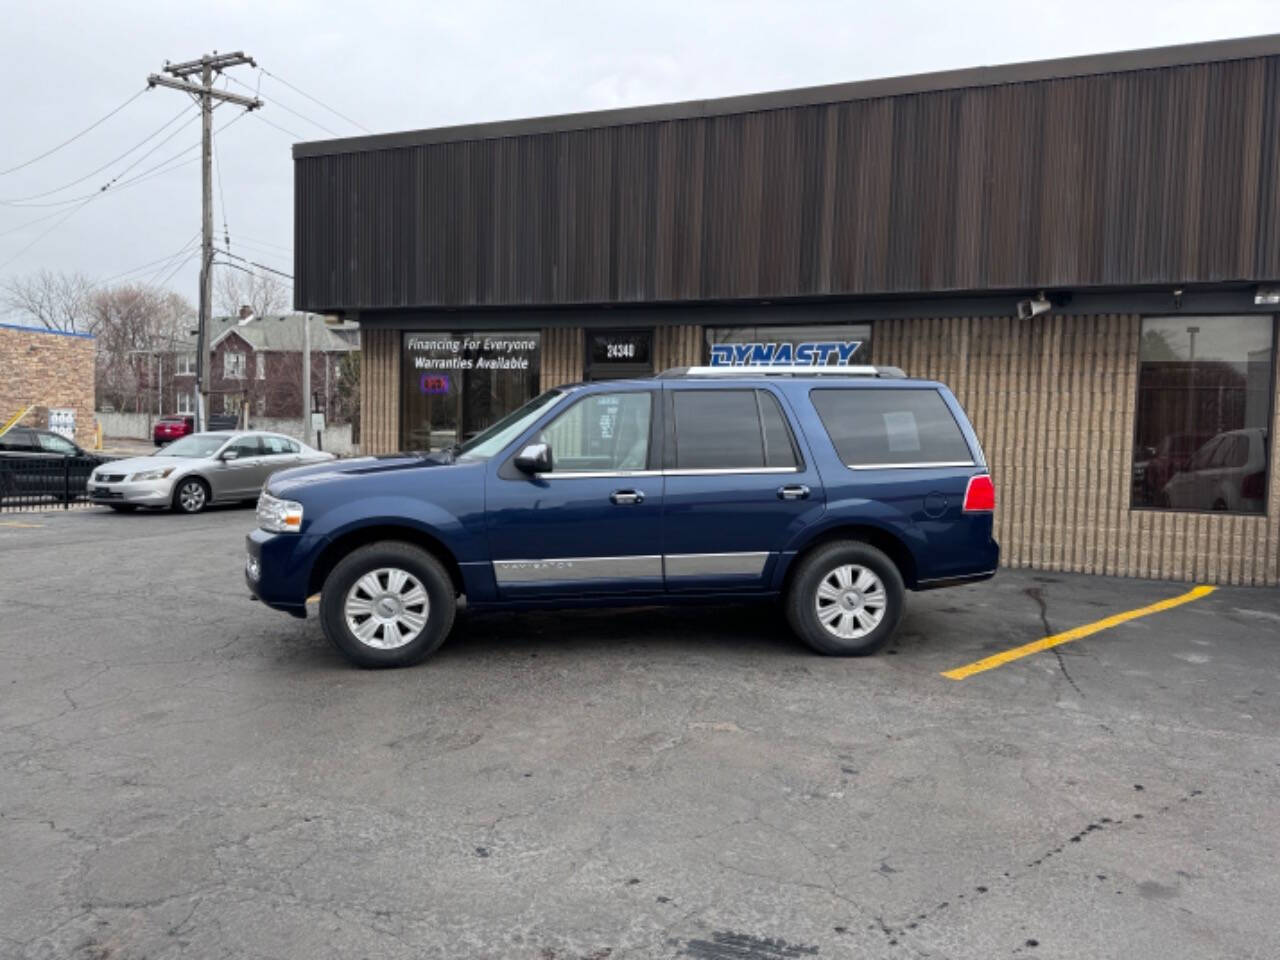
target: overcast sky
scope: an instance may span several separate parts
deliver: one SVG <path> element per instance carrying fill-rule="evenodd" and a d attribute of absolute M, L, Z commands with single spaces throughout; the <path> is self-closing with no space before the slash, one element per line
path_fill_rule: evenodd
<path fill-rule="evenodd" d="M 245 50 L 270 72 L 375 132 L 381 132 L 736 94 L 972 66 L 1280 32 L 1280 4 L 1272 0 L 1220 0 L 1216 2 L 926 2 L 862 3 L 693 0 L 630 2 L 444 2 L 218 0 L 216 4 L 27 2 L 0 0 L 5 32 L 0 70 L 0 171 L 21 164 L 83 129 L 144 87 L 147 73 L 211 50 Z M 164 261 L 196 236 L 200 213 L 199 163 L 162 167 L 152 178 L 74 205 L 18 207 L 12 202 L 49 203 L 89 195 L 170 135 L 174 136 L 120 178 L 122 183 L 173 157 L 195 160 L 200 128 L 194 110 L 175 120 L 188 101 L 180 91 L 150 90 L 71 146 L 0 179 L 0 282 L 45 267 L 105 280 L 117 274 L 160 282 L 196 301 L 196 262 Z M 250 67 L 231 72 L 267 99 L 263 112 L 238 119 L 216 138 L 222 187 L 215 181 L 215 220 L 221 237 L 224 218 L 234 252 L 290 273 L 292 226 L 291 142 L 332 136 L 360 134 L 359 128 Z M 136 152 L 64 190 L 39 197 L 106 164 L 174 120 Z M 225 106 L 215 114 L 216 126 L 234 119 L 237 108 Z"/>

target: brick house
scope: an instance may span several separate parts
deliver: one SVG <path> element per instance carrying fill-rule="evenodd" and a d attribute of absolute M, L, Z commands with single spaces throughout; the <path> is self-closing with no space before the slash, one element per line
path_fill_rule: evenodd
<path fill-rule="evenodd" d="M 311 328 L 311 388 L 328 420 L 341 421 L 348 416 L 339 386 L 344 375 L 344 360 L 359 349 L 357 323 L 330 324 L 320 315 L 299 313 L 259 316 L 243 307 L 238 315 L 212 318 L 209 325 L 210 365 L 208 383 L 210 414 L 240 414 L 247 408 L 250 418 L 298 418 L 302 416 L 302 359 L 305 321 Z M 137 355 L 137 366 L 142 395 L 157 395 L 157 380 L 164 413 L 192 413 L 195 406 L 195 340 L 175 350 Z"/>
<path fill-rule="evenodd" d="M 24 425 L 59 430 L 86 448 L 92 446 L 95 432 L 94 398 L 95 392 L 95 340 L 90 334 L 55 331 L 0 322 L 0 426 L 29 407 L 34 407 L 20 422 Z"/>

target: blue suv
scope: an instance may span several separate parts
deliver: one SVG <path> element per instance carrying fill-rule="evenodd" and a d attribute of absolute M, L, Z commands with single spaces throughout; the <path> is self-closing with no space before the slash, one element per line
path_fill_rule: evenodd
<path fill-rule="evenodd" d="M 979 440 L 957 400 L 942 383 L 907 378 L 894 368 L 703 368 L 670 370 L 654 378 L 571 385 L 548 390 L 477 436 L 446 451 L 363 458 L 283 471 L 271 477 L 258 503 L 259 529 L 248 536 L 247 583 L 268 606 L 305 618 L 307 598 L 318 592 L 324 632 L 353 662 L 366 667 L 406 665 L 434 652 L 449 635 L 461 597 L 471 610 L 781 599 L 793 630 L 814 649 L 832 655 L 870 654 L 890 637 L 902 616 L 906 592 L 991 578 L 1000 552 L 992 534 L 994 493 Z"/>

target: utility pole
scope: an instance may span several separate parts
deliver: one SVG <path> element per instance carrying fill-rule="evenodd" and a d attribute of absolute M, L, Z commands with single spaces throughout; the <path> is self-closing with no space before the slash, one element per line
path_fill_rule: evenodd
<path fill-rule="evenodd" d="M 311 354 L 310 313 L 303 312 L 303 366 L 302 370 L 303 422 L 303 436 L 307 437 L 311 431 L 311 426 L 313 407 L 313 399 L 311 395 Z"/>
<path fill-rule="evenodd" d="M 234 103 L 251 110 L 262 107 L 262 100 L 215 89 L 213 85 L 214 75 L 230 67 L 246 64 L 256 66 L 252 58 L 239 51 L 221 55 L 215 51 L 198 59 L 175 64 L 166 62 L 164 72 L 171 75 L 151 74 L 148 78 L 149 87 L 161 86 L 182 91 L 192 96 L 200 104 L 202 117 L 202 243 L 196 361 L 196 430 L 204 430 L 207 424 L 208 381 L 207 331 L 211 315 L 213 249 L 212 172 L 212 114 L 216 101 Z M 188 79 L 197 74 L 201 77 L 198 85 Z"/>

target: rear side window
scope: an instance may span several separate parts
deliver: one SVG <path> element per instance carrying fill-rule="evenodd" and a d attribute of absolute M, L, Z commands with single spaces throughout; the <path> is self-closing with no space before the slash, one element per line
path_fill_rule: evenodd
<path fill-rule="evenodd" d="M 955 419 L 940 394 L 934 389 L 872 389 L 817 389 L 811 392 L 812 401 L 842 461 L 852 468 L 864 467 L 973 463 L 973 456 Z"/>
<path fill-rule="evenodd" d="M 716 470 L 778 468 L 795 468 L 798 462 L 789 428 L 776 398 L 769 391 L 747 390 L 687 390 L 673 392 L 675 431 L 675 468 Z"/>

